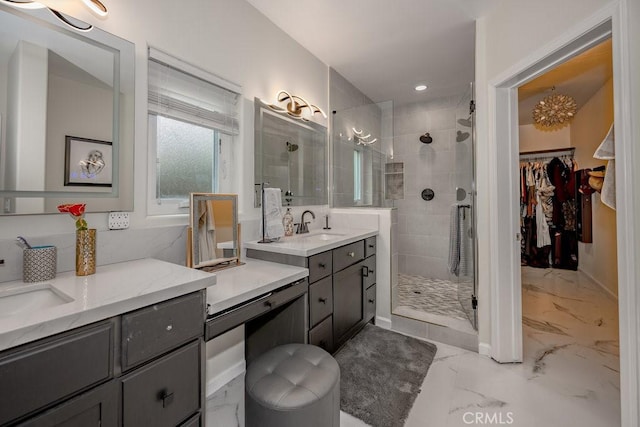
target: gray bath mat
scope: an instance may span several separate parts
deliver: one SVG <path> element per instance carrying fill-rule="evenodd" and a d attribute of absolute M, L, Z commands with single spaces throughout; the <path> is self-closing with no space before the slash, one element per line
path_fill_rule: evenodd
<path fill-rule="evenodd" d="M 375 427 L 388 427 L 403 426 L 430 366 L 437 349 L 435 345 L 367 324 L 361 332 L 345 344 L 335 356 L 341 370 L 341 382 L 340 387 L 341 409 Z"/>

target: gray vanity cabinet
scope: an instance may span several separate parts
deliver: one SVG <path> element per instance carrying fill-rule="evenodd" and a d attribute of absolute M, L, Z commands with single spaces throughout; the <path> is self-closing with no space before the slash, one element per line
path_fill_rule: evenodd
<path fill-rule="evenodd" d="M 334 345 L 336 349 L 357 332 L 358 326 L 364 320 L 363 301 L 363 286 L 362 263 L 359 262 L 334 274 L 333 280 L 334 284 L 333 288 L 334 292 L 334 318 L 333 335 Z"/>
<path fill-rule="evenodd" d="M 369 321 L 375 316 L 375 304 L 376 236 L 351 243 L 308 257 L 303 257 L 253 249 L 247 249 L 247 257 L 309 268 L 309 322 L 308 343 L 322 347 L 332 353 L 354 335 Z"/>
<path fill-rule="evenodd" d="M 40 427 L 59 426 L 72 427 L 99 426 L 103 427 L 160 426 L 199 425 L 202 420 L 201 411 L 204 401 L 204 362 L 203 339 L 205 312 L 205 291 L 199 291 L 11 349 L 0 353 L 0 426 L 19 426 Z"/>

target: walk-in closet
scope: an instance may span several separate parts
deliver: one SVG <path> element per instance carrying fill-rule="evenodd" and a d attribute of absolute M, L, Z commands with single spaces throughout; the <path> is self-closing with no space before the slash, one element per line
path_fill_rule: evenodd
<path fill-rule="evenodd" d="M 520 195 L 519 199 L 522 284 L 523 355 L 534 367 L 533 378 L 540 372 L 551 374 L 555 381 L 543 385 L 574 396 L 583 396 L 582 400 L 576 399 L 575 411 L 603 410 L 615 415 L 619 410 L 613 402 L 619 402 L 619 363 L 615 186 L 614 114 L 611 40 L 606 40 L 519 88 L 519 109 Z"/>

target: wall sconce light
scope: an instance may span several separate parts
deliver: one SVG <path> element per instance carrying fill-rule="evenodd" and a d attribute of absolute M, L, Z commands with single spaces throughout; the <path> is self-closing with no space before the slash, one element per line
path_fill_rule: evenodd
<path fill-rule="evenodd" d="M 63 23 L 76 31 L 85 32 L 89 31 L 94 27 L 91 25 L 81 26 L 77 25 L 64 15 L 58 11 L 38 2 L 31 0 L 0 0 L 0 2 L 17 8 L 28 9 L 37 9 L 46 8 Z M 101 17 L 106 17 L 108 13 L 106 6 L 99 0 L 82 0 L 85 5 L 94 13 Z"/>
<path fill-rule="evenodd" d="M 276 100 L 277 103 L 282 103 L 286 102 L 286 108 L 279 107 L 278 105 L 266 103 L 272 109 L 279 112 L 285 112 L 291 117 L 305 121 L 309 121 L 305 114 L 310 117 L 319 112 L 326 120 L 327 116 L 323 110 L 315 105 L 309 103 L 301 97 L 289 94 L 287 91 L 282 90 L 277 93 Z"/>
<path fill-rule="evenodd" d="M 374 144 L 377 140 L 377 138 L 371 139 L 371 134 L 369 133 L 365 135 L 365 134 L 364 130 L 358 130 L 355 128 L 351 128 L 354 133 L 354 138 L 356 142 L 357 145 L 361 145 L 366 146 Z"/>

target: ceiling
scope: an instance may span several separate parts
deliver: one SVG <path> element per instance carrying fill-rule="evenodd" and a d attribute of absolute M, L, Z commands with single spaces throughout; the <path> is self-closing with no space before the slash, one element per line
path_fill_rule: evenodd
<path fill-rule="evenodd" d="M 326 64 L 337 71 L 375 102 L 391 100 L 400 104 L 463 93 L 474 78 L 475 20 L 489 9 L 491 0 L 246 0 L 279 27 Z M 415 92 L 414 87 L 422 82 L 430 87 L 425 92 Z"/>
<path fill-rule="evenodd" d="M 532 113 L 534 105 L 544 97 L 551 93 L 551 88 L 555 86 L 555 93 L 571 95 L 575 100 L 579 109 L 613 76 L 612 63 L 612 51 L 611 38 L 562 64 L 550 71 L 520 87 L 518 92 L 519 102 L 519 125 L 533 124 Z"/>

